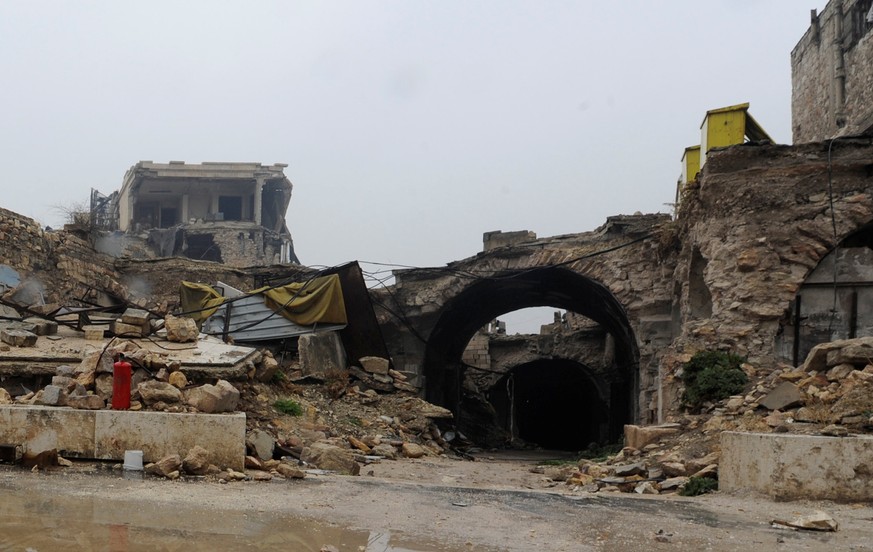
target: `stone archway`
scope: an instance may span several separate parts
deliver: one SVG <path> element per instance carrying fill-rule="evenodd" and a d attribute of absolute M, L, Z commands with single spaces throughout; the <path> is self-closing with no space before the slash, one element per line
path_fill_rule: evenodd
<path fill-rule="evenodd" d="M 474 440 L 493 445 L 499 436 L 489 433 L 488 418 L 494 416 L 493 406 L 483 400 L 472 398 L 464 388 L 465 367 L 460 360 L 466 345 L 478 329 L 501 314 L 529 307 L 549 306 L 577 313 L 597 323 L 611 336 L 614 347 L 613 361 L 608 374 L 598 383 L 608 390 L 601 413 L 605 423 L 605 439 L 614 439 L 620 435 L 624 424 L 634 420 L 639 381 L 638 376 L 639 353 L 633 331 L 624 308 L 603 284 L 563 267 L 544 267 L 524 270 L 508 271 L 475 281 L 445 303 L 428 340 L 424 358 L 425 387 L 428 400 L 452 409 L 456 416 L 458 427 Z M 568 386 L 574 383 L 567 379 Z"/>

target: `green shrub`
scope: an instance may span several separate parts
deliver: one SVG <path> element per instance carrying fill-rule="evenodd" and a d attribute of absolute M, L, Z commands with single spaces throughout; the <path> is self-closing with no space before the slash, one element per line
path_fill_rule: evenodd
<path fill-rule="evenodd" d="M 276 410 L 282 413 L 294 416 L 299 416 L 302 414 L 303 410 L 301 405 L 292 399 L 280 399 L 275 401 L 273 405 Z"/>
<path fill-rule="evenodd" d="M 278 384 L 285 383 L 283 382 L 287 381 L 287 377 L 285 373 L 281 370 L 277 370 L 273 375 L 272 378 L 272 382 Z"/>
<path fill-rule="evenodd" d="M 692 410 L 697 410 L 705 401 L 717 401 L 742 392 L 744 385 L 749 381 L 741 366 L 744 361 L 742 357 L 729 353 L 718 351 L 703 351 L 695 354 L 689 362 L 684 365 L 682 378 L 685 388 L 682 398 L 683 404 Z"/>
<path fill-rule="evenodd" d="M 684 496 L 697 496 L 718 490 L 718 484 L 717 480 L 705 477 L 691 477 L 684 487 L 679 491 L 679 495 Z"/>

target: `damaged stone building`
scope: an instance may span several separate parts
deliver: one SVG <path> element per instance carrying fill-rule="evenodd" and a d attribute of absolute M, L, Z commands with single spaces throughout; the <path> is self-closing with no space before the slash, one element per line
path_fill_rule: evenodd
<path fill-rule="evenodd" d="M 452 410 L 459 430 L 483 444 L 532 443 L 571 451 L 619 438 L 626 423 L 652 424 L 668 420 L 680 410 L 681 368 L 697 351 L 716 350 L 742 355 L 754 377 L 762 381 L 786 366 L 798 367 L 816 344 L 838 339 L 873 335 L 873 141 L 870 122 L 873 69 L 870 0 L 830 2 L 792 52 L 794 145 L 778 145 L 766 140 L 766 133 L 740 130 L 740 141 L 728 147 L 702 147 L 701 171 L 688 171 L 675 217 L 667 214 L 617 215 L 592 232 L 541 238 L 529 231 L 486 233 L 480 254 L 439 267 L 396 270 L 394 286 L 371 293 L 393 367 L 430 401 Z M 0 230 L 26 244 L 17 249 L 0 240 L 0 262 L 16 270 L 22 281 L 39 277 L 48 303 L 59 295 L 112 294 L 163 311 L 173 309 L 178 280 L 221 281 L 244 290 L 253 287 L 258 271 L 234 268 L 296 261 L 284 217 L 292 188 L 280 165 L 140 163 L 131 168 L 119 193 L 95 199 L 96 254 L 85 239 L 66 233 L 44 233 L 31 220 L 0 211 Z M 503 314 L 530 307 L 552 307 L 568 313 L 533 337 L 481 331 Z M 162 260 L 158 271 L 152 259 L 175 256 L 210 262 Z"/>
<path fill-rule="evenodd" d="M 873 302 L 873 146 L 871 125 L 873 78 L 871 2 L 833 2 L 818 16 L 792 53 L 794 133 L 796 145 L 774 145 L 760 128 L 729 147 L 706 147 L 699 157 L 700 172 L 687 170 L 676 217 L 652 215 L 612 217 L 595 232 L 539 239 L 532 232 L 486 233 L 484 252 L 441 268 L 395 271 L 396 287 L 384 300 L 401 318 L 386 314 L 382 324 L 396 365 L 421 376 L 427 399 L 453 409 L 463 431 L 494 446 L 518 438 L 559 448 L 578 448 L 578 439 L 616 440 L 624 423 L 650 424 L 668 420 L 681 409 L 681 366 L 696 352 L 710 349 L 731 352 L 746 358 L 758 378 L 766 378 L 789 366 L 800 366 L 814 345 L 834 340 L 873 335 L 870 313 Z M 480 332 L 492 319 L 512 311 L 538 305 L 567 310 L 569 320 L 582 320 L 583 335 L 563 321 L 537 336 L 510 336 Z M 747 103 L 707 113 L 746 112 Z M 550 411 L 549 422 L 537 423 L 536 410 Z M 556 431 L 564 435 L 555 443 Z"/>
<path fill-rule="evenodd" d="M 91 201 L 91 219 L 99 233 L 94 239 L 97 250 L 108 254 L 137 258 L 177 256 L 216 262 L 238 267 L 298 262 L 285 218 L 291 197 L 292 185 L 284 173 L 284 164 L 263 165 L 256 163 L 212 163 L 192 164 L 176 161 L 165 163 L 141 161 L 126 172 L 121 189 L 107 197 L 94 191 Z"/>

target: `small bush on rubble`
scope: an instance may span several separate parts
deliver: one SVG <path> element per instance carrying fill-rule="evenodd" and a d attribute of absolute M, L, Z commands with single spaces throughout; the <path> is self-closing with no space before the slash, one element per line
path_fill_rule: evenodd
<path fill-rule="evenodd" d="M 741 366 L 744 361 L 742 357 L 730 353 L 718 351 L 703 351 L 695 354 L 690 361 L 683 366 L 682 380 L 685 386 L 685 390 L 682 397 L 683 404 L 692 410 L 698 410 L 705 401 L 717 401 L 741 393 L 748 379 Z"/>
<path fill-rule="evenodd" d="M 299 416 L 302 414 L 303 410 L 301 405 L 292 399 L 280 399 L 275 401 L 273 405 L 275 409 L 282 413 L 294 416 Z"/>
<path fill-rule="evenodd" d="M 697 496 L 714 491 L 718 490 L 718 484 L 717 480 L 705 477 L 691 477 L 684 487 L 679 491 L 679 495 L 684 496 Z"/>

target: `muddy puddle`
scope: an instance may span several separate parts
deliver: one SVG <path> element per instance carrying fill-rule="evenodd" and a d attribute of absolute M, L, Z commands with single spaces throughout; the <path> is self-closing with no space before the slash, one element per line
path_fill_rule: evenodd
<path fill-rule="evenodd" d="M 331 545 L 340 552 L 454 552 L 470 548 L 421 542 L 397 534 L 356 530 L 263 512 L 248 513 L 207 508 L 199 509 L 177 508 L 164 504 L 134 503 L 123 499 L 106 501 L 87 496 L 69 496 L 38 488 L 29 490 L 11 489 L 0 483 L 0 551 L 37 552 L 84 550 L 113 552 L 150 551 L 281 550 L 287 552 L 318 552 Z"/>

